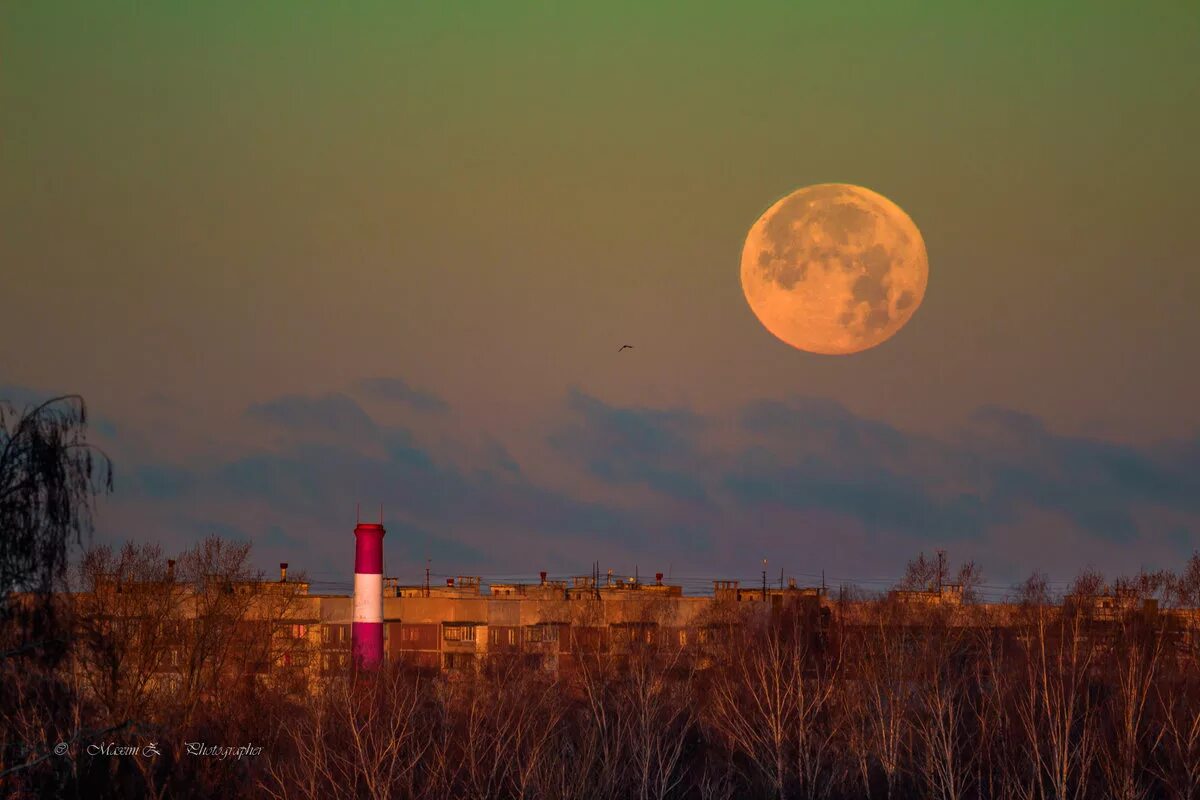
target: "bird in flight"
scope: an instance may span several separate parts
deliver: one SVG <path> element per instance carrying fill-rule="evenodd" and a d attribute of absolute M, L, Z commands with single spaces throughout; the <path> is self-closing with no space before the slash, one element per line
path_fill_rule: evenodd
<path fill-rule="evenodd" d="M 632 345 L 625 344 L 620 347 L 618 351 L 619 352 L 623 351 L 625 349 L 633 349 Z"/>

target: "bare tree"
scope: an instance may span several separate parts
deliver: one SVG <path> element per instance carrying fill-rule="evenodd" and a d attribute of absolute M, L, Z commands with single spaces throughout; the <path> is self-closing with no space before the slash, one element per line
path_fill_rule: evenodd
<path fill-rule="evenodd" d="M 92 530 L 93 498 L 98 492 L 112 489 L 112 461 L 87 440 L 87 409 L 82 397 L 71 395 L 52 398 L 19 415 L 8 405 L 0 402 L 0 613 L 9 614 L 8 599 L 13 592 L 34 593 L 47 603 L 49 592 L 61 588 L 67 571 L 68 550 L 72 542 L 79 546 Z M 98 456 L 102 483 L 96 484 Z"/>
<path fill-rule="evenodd" d="M 916 646 L 920 632 L 912 623 L 912 615 L 920 613 L 925 607 L 912 608 L 893 600 L 880 600 L 869 605 L 867 621 L 846 641 L 852 655 L 848 664 L 856 684 L 856 690 L 850 694 L 851 748 L 855 754 L 864 789 L 869 795 L 871 791 L 871 765 L 876 766 L 883 777 L 885 797 L 892 797 L 897 790 L 904 766 L 904 757 L 911 733 L 911 717 L 916 681 Z"/>
<path fill-rule="evenodd" d="M 179 624 L 184 596 L 169 578 L 167 565 L 158 546 L 126 544 L 118 555 L 107 545 L 88 550 L 79 567 L 82 590 L 75 601 L 77 645 L 76 664 L 89 694 L 97 700 L 109 726 L 149 720 L 151 707 L 164 695 L 174 692 L 172 665 L 175 626 Z"/>
<path fill-rule="evenodd" d="M 662 647 L 638 646 L 631 655 L 614 700 L 618 705 L 623 733 L 632 762 L 633 783 L 639 800 L 662 800 L 672 794 L 685 778 L 680 762 L 695 719 L 695 707 L 691 696 L 695 671 L 678 645 L 666 645 Z"/>
<path fill-rule="evenodd" d="M 1022 646 L 1019 662 L 1020 680 L 1014 687 L 1015 710 L 1026 749 L 1026 756 L 1035 769 L 1032 796 L 1063 800 L 1086 797 L 1094 763 L 1097 734 L 1095 722 L 1096 710 L 1087 679 L 1096 654 L 1090 624 L 1093 618 L 1090 602 L 1103 587 L 1103 581 L 1096 575 L 1084 574 L 1074 583 L 1070 607 L 1054 607 L 1047 593 L 1044 580 L 1035 575 L 1023 588 L 1021 613 L 1017 623 L 1018 639 Z"/>
<path fill-rule="evenodd" d="M 424 696 L 420 680 L 395 667 L 355 678 L 348 676 L 328 682 L 322 696 L 303 713 L 290 720 L 282 752 L 268 754 L 269 762 L 259 786 L 272 797 L 291 800 L 326 798 L 385 798 L 417 795 L 417 768 L 429 744 L 421 734 L 422 716 L 419 709 Z"/>
<path fill-rule="evenodd" d="M 535 667 L 530 668 L 515 659 L 490 662 L 485 669 L 463 675 L 450 685 L 449 699 L 459 742 L 459 760 L 463 766 L 464 787 L 469 796 L 483 798 L 528 797 L 538 794 L 545 771 L 544 762 L 552 755 L 554 737 L 558 734 L 561 715 L 558 682 Z"/>
<path fill-rule="evenodd" d="M 87 408 L 81 397 L 71 395 L 53 398 L 18 414 L 10 405 L 0 402 L 0 792 L 31 777 L 17 774 L 37 767 L 46 785 L 56 785 L 65 779 L 61 761 L 48 762 L 54 741 L 74 742 L 82 730 L 76 682 L 60 675 L 55 669 L 69 650 L 69 620 L 63 618 L 68 611 L 63 595 L 54 593 L 64 588 L 70 548 L 91 535 L 94 497 L 112 489 L 112 467 L 109 458 L 87 441 Z"/>
<path fill-rule="evenodd" d="M 931 609 L 919 643 L 919 666 L 914 727 L 922 752 L 917 768 L 924 776 L 930 795 L 950 800 L 958 800 L 966 796 L 980 752 L 978 747 L 971 744 L 975 739 L 972 723 L 978 718 L 973 707 L 976 699 L 972 691 L 978 676 L 972 668 L 973 657 L 967 628 L 951 618 L 946 608 Z"/>
<path fill-rule="evenodd" d="M 743 628 L 738 629 L 736 638 L 731 637 L 732 652 L 713 681 L 710 697 L 713 731 L 724 738 L 729 749 L 743 753 L 769 788 L 772 796 L 784 799 L 791 766 L 789 747 L 789 728 L 795 716 L 795 698 L 790 688 L 792 670 L 796 669 L 790 649 L 782 639 L 758 620 L 758 636 L 742 636 Z"/>
<path fill-rule="evenodd" d="M 839 728 L 833 705 L 841 674 L 841 650 L 825 653 L 816 648 L 812 630 L 802 624 L 803 618 L 786 612 L 775 619 L 744 622 L 722 667 L 714 677 L 709 695 L 710 728 L 730 750 L 743 753 L 774 796 L 783 798 L 794 792 L 796 796 L 812 798 L 829 797 L 834 783 L 834 754 Z"/>
<path fill-rule="evenodd" d="M 1171 797 L 1181 800 L 1200 800 L 1200 676 L 1197 669 L 1200 665 L 1200 552 L 1194 552 L 1178 577 L 1170 580 L 1164 597 L 1168 629 L 1159 668 L 1153 682 L 1153 691 L 1159 726 L 1159 734 L 1153 738 L 1154 757 L 1150 766 Z"/>
<path fill-rule="evenodd" d="M 1163 620 L 1151 595 L 1164 576 L 1160 574 L 1151 576 L 1143 575 L 1131 582 L 1114 582 L 1116 609 L 1105 636 L 1104 677 L 1108 687 L 1107 700 L 1102 706 L 1104 745 L 1098 753 L 1108 795 L 1116 800 L 1139 800 L 1150 794 L 1149 771 L 1145 769 L 1150 749 L 1148 715 L 1153 712 L 1152 700 L 1165 644 Z"/>
<path fill-rule="evenodd" d="M 908 591 L 939 592 L 946 586 L 954 585 L 961 589 L 963 602 L 973 603 L 978 601 L 978 589 L 984 579 L 982 573 L 974 561 L 963 562 L 951 580 L 951 570 L 944 550 L 938 550 L 933 558 L 927 558 L 923 552 L 907 563 L 905 575 L 897 585 L 897 589 Z"/>

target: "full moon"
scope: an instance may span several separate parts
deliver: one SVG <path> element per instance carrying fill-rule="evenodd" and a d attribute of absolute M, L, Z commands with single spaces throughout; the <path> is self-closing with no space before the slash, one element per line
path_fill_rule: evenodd
<path fill-rule="evenodd" d="M 847 184 L 820 184 L 800 189 L 775 202 L 752 226 L 745 241 L 741 261 L 741 283 L 748 304 L 765 328 L 785 343 L 808 352 L 833 355 L 851 354 L 875 347 L 893 336 L 906 324 L 923 300 L 928 278 L 928 260 L 922 236 L 910 217 L 889 199 L 866 188 Z"/>

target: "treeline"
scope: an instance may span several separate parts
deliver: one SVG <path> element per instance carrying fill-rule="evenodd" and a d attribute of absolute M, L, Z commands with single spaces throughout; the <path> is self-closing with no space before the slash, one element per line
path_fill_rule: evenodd
<path fill-rule="evenodd" d="M 1054 597 L 1035 575 L 1002 607 L 847 595 L 822 616 L 748 603 L 710 621 L 704 647 L 685 647 L 668 637 L 611 648 L 573 646 L 558 672 L 518 657 L 483 657 L 475 667 L 439 674 L 394 662 L 375 674 L 329 674 L 308 687 L 277 679 L 305 648 L 273 635 L 248 640 L 239 621 L 261 620 L 261 608 L 230 587 L 256 580 L 246 547 L 210 539 L 166 566 L 155 547 L 93 550 L 79 572 L 88 590 L 58 612 L 60 647 L 11 655 L 0 661 L 0 719 L 5 743 L 0 793 L 16 797 L 541 798 L 1200 798 L 1200 616 L 1200 555 L 1182 570 L 1108 582 L 1093 572 L 1080 577 L 1065 597 Z M 912 563 L 904 588 L 919 590 L 946 577 L 922 558 Z M 87 745 L 157 745 L 158 756 L 88 754 Z M 286 592 L 271 607 L 273 628 L 287 627 Z M 196 619 L 184 630 L 161 625 L 182 613 Z M 126 582 L 121 593 L 96 591 L 116 576 Z"/>

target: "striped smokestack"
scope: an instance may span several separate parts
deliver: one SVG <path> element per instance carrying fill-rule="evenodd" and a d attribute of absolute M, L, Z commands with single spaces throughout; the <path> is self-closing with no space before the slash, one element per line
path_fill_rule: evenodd
<path fill-rule="evenodd" d="M 383 657 L 382 582 L 382 549 L 385 532 L 382 524 L 360 523 L 355 527 L 356 545 L 354 603 L 352 634 L 352 656 L 355 664 L 364 669 L 378 668 Z"/>

